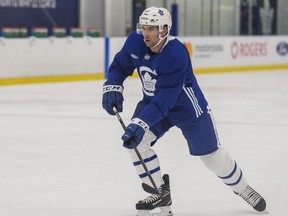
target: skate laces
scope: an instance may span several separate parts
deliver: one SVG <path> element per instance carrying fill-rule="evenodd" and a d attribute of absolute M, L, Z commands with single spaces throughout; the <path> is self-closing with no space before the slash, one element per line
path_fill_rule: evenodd
<path fill-rule="evenodd" d="M 241 194 L 238 195 L 240 196 L 247 202 L 252 206 L 255 207 L 259 202 L 262 198 L 263 197 L 259 194 L 252 188 L 248 185 L 244 192 Z"/>
<path fill-rule="evenodd" d="M 143 200 L 142 202 L 148 203 L 152 203 L 157 200 L 162 196 L 160 195 L 155 195 L 157 194 L 153 195 L 152 195 Z"/>
<path fill-rule="evenodd" d="M 159 189 L 158 187 L 159 194 L 153 194 L 141 201 L 147 203 L 152 203 L 161 198 L 162 192 L 162 185 Z"/>

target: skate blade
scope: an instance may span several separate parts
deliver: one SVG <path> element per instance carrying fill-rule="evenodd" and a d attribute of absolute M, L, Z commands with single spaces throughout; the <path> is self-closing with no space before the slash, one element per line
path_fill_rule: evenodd
<path fill-rule="evenodd" d="M 270 214 L 270 212 L 266 209 L 262 212 L 260 213 L 264 214 Z"/>
<path fill-rule="evenodd" d="M 170 206 L 163 206 L 165 207 L 160 207 L 153 210 L 138 210 L 137 215 L 135 216 L 173 216 L 172 210 Z"/>

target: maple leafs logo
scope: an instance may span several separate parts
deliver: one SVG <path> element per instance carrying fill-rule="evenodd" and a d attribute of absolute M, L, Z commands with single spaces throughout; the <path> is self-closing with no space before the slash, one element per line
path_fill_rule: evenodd
<path fill-rule="evenodd" d="M 144 88 L 150 92 L 154 92 L 155 90 L 155 88 L 156 80 L 151 77 L 148 72 L 146 72 L 143 77 L 143 80 Z"/>
<path fill-rule="evenodd" d="M 158 13 L 162 16 L 164 15 L 164 11 L 160 9 L 159 9 Z"/>
<path fill-rule="evenodd" d="M 145 66 L 141 66 L 139 69 L 139 73 L 141 77 L 142 85 L 143 88 L 142 89 L 145 95 L 152 97 L 154 96 L 154 93 L 157 80 L 157 76 L 158 76 L 156 71 L 151 69 L 151 68 Z"/>

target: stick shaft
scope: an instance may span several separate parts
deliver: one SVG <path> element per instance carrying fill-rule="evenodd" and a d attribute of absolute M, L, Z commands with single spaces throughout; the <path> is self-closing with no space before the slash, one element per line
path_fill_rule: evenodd
<path fill-rule="evenodd" d="M 146 173 L 155 190 L 158 192 L 158 190 L 155 182 L 146 165 L 140 153 L 137 148 L 138 147 L 135 147 L 133 148 L 138 158 Z M 113 110 L 123 129 L 124 130 L 126 130 L 126 128 L 125 124 L 122 119 L 119 113 L 115 107 L 113 107 Z"/>

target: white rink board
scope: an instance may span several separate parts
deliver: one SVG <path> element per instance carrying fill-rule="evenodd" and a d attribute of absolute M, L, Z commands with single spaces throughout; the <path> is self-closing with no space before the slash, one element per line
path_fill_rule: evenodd
<path fill-rule="evenodd" d="M 260 65 L 264 65 L 287 64 L 288 60 L 288 36 L 268 37 L 258 37 L 255 36 L 251 37 L 184 37 L 179 39 L 183 42 L 192 45 L 192 61 L 195 68 L 216 67 L 250 66 Z M 279 47 L 281 43 L 286 44 L 286 51 L 280 54 Z"/>
<path fill-rule="evenodd" d="M 63 76 L 93 74 L 105 75 L 106 62 L 111 63 L 115 55 L 122 47 L 125 41 L 125 37 L 102 38 L 92 38 L 88 37 L 80 38 L 48 38 L 6 39 L 0 38 L 0 59 L 2 60 L 0 66 L 0 85 L 1 79 L 49 76 Z M 247 70 L 255 70 L 284 69 L 288 69 L 288 36 L 284 36 L 266 37 L 179 37 L 191 53 L 191 58 L 194 69 L 204 69 L 208 72 L 235 71 L 236 70 L 240 71 L 244 68 Z M 107 45 L 105 41 L 109 41 Z M 109 55 L 105 52 L 108 51 Z"/>
<path fill-rule="evenodd" d="M 87 37 L 83 38 L 76 38 L 69 37 L 65 38 L 39 38 L 17 39 L 0 39 L 0 59 L 2 60 L 0 66 L 0 78 L 25 77 L 59 75 L 86 74 L 91 73 L 103 73 L 104 69 L 104 58 L 105 42 L 103 38 L 91 38 Z"/>

